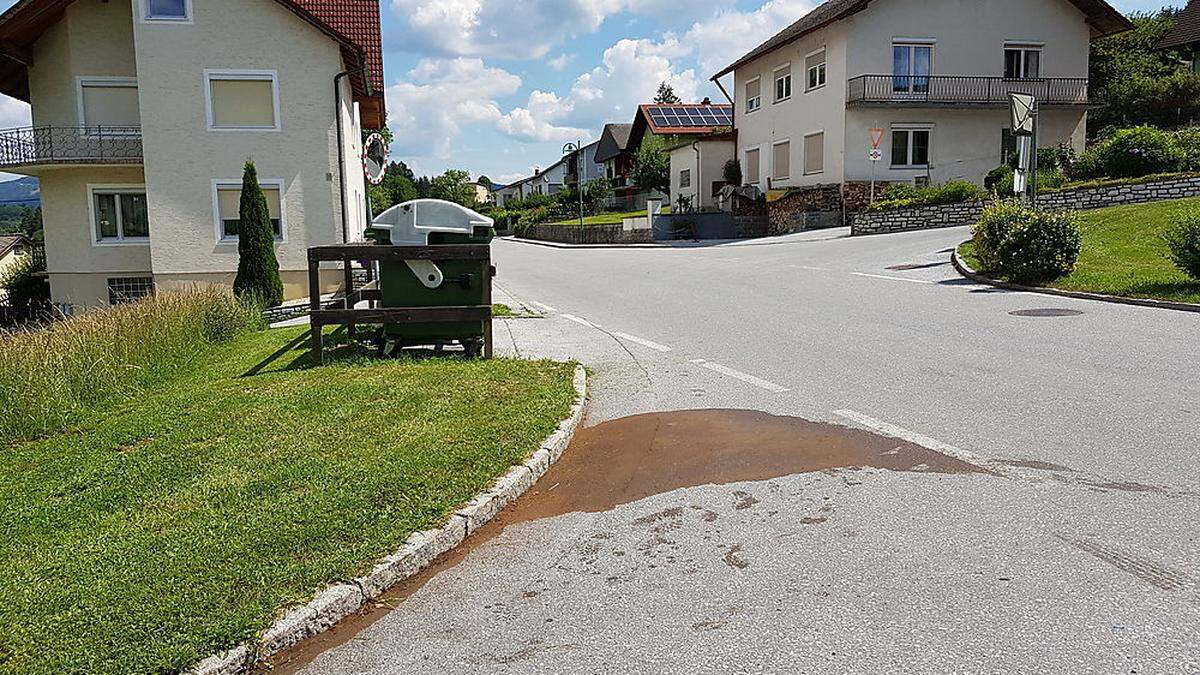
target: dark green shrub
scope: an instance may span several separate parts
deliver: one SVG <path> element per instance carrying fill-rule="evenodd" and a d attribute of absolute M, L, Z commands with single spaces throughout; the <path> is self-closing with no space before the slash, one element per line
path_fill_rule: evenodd
<path fill-rule="evenodd" d="M 275 237 L 270 219 L 267 202 L 259 184 L 255 166 L 252 160 L 247 160 L 244 167 L 243 180 L 239 206 L 238 242 L 239 264 L 233 287 L 236 295 L 240 298 L 250 299 L 268 308 L 280 305 L 283 299 L 283 287 L 279 272 L 279 266 L 275 251 Z"/>
<path fill-rule="evenodd" d="M 881 200 L 887 201 L 892 200 L 898 200 L 913 199 L 919 193 L 919 189 L 909 183 L 893 183 L 886 186 L 881 193 Z"/>
<path fill-rule="evenodd" d="M 1178 215 L 1173 218 L 1172 226 L 1162 235 L 1168 247 L 1168 257 L 1176 267 L 1193 279 L 1200 280 L 1200 211 L 1192 209 Z"/>
<path fill-rule="evenodd" d="M 984 181 L 984 188 L 991 192 L 997 192 L 1002 195 L 1007 194 L 1003 192 L 999 192 L 998 189 L 1006 180 L 1009 188 L 1007 193 L 1011 195 L 1012 179 L 1015 170 L 1007 165 L 1003 165 L 990 170 L 986 175 Z"/>
<path fill-rule="evenodd" d="M 1183 162 L 1183 154 L 1174 136 L 1168 133 L 1150 126 L 1141 126 L 1118 130 L 1108 140 L 1097 145 L 1100 161 L 1106 175 L 1113 177 L 1131 177 L 1179 170 Z"/>
<path fill-rule="evenodd" d="M 1075 181 L 1096 179 L 1105 176 L 1105 169 L 1102 154 L 1106 149 L 1107 141 L 1100 141 L 1078 155 L 1067 170 L 1067 175 L 1070 180 Z"/>
<path fill-rule="evenodd" d="M 1191 127 L 1175 131 L 1176 142 L 1180 150 L 1182 157 L 1180 170 L 1185 171 L 1200 171 L 1200 127 Z"/>
<path fill-rule="evenodd" d="M 961 180 L 954 180 L 941 185 L 918 188 L 908 184 L 899 183 L 890 185 L 884 190 L 882 198 L 871 206 L 869 210 L 883 210 L 957 203 L 982 200 L 987 196 L 987 192 L 972 182 Z"/>
<path fill-rule="evenodd" d="M 725 183 L 736 187 L 742 185 L 743 176 L 740 162 L 736 159 L 730 159 L 725 162 L 723 166 L 723 179 Z"/>
<path fill-rule="evenodd" d="M 1028 206 L 1016 200 L 1004 200 L 988 205 L 972 230 L 976 254 L 983 271 L 1007 278 L 1018 283 L 1034 283 L 1048 281 L 1064 276 L 1073 270 L 1081 248 L 1081 238 L 1072 213 L 1050 211 Z"/>

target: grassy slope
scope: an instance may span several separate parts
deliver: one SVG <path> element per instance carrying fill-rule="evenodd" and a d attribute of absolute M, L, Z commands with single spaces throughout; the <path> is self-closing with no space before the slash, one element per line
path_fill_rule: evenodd
<path fill-rule="evenodd" d="M 365 569 L 368 562 L 401 544 L 411 532 L 439 524 L 452 508 L 490 484 L 491 479 L 533 451 L 570 408 L 572 365 L 508 360 L 344 361 L 313 369 L 288 369 L 302 362 L 301 344 L 277 353 L 300 329 L 247 334 L 197 360 L 194 368 L 167 385 L 49 437 L 15 444 L 0 452 L 0 672 L 120 672 L 176 669 L 249 637 L 270 622 L 279 606 L 305 600 L 326 581 L 346 578 Z M 274 353 L 280 358 L 245 377 Z"/>
<path fill-rule="evenodd" d="M 1170 225 L 1172 215 L 1184 209 L 1200 208 L 1200 198 L 1145 203 L 1080 212 L 1082 251 L 1075 270 L 1069 275 L 1046 285 L 1066 290 L 1087 291 L 1127 296 L 1200 303 L 1200 281 L 1191 280 L 1166 258 L 1166 246 L 1160 235 Z M 971 266 L 977 268 L 978 262 L 973 255 L 973 248 L 968 241 L 959 252 Z"/>
<path fill-rule="evenodd" d="M 642 217 L 646 215 L 646 209 L 623 212 L 606 212 L 584 217 L 584 225 L 622 224 L 623 218 Z M 577 218 L 557 221 L 553 224 L 573 225 L 578 225 L 579 221 Z M 670 206 L 664 206 L 661 210 L 661 214 L 670 214 Z"/>

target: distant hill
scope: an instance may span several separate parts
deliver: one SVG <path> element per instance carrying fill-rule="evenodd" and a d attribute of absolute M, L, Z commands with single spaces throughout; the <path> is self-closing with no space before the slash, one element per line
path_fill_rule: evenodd
<path fill-rule="evenodd" d="M 26 205 L 32 207 L 40 206 L 40 191 L 37 177 L 23 177 L 18 179 L 0 182 L 0 205 Z"/>

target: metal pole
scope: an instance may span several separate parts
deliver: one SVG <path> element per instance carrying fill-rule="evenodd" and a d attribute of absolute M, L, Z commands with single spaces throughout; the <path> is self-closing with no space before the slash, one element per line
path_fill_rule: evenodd
<path fill-rule="evenodd" d="M 1036 206 L 1037 190 L 1037 182 L 1038 160 L 1037 153 L 1038 145 L 1037 141 L 1038 119 L 1038 105 L 1035 100 L 1031 113 L 1033 124 L 1030 145 L 1030 174 L 1028 190 L 1030 199 L 1030 206 Z"/>
<path fill-rule="evenodd" d="M 579 141 L 576 141 L 577 165 L 577 188 L 579 207 L 580 229 L 584 228 L 583 188 L 584 156 Z"/>

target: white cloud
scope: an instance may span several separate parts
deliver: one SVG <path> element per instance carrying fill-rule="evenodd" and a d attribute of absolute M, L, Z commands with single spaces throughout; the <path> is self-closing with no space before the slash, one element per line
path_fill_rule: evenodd
<path fill-rule="evenodd" d="M 694 55 L 706 79 L 734 61 L 747 52 L 812 10 L 815 5 L 809 0 L 770 0 L 755 10 L 747 12 L 730 9 L 722 11 L 712 18 L 694 23 L 681 40 L 682 44 Z"/>
<path fill-rule="evenodd" d="M 503 116 L 494 98 L 514 94 L 522 85 L 519 77 L 502 69 L 486 66 L 481 59 L 458 58 L 454 59 L 426 59 L 419 62 L 407 75 L 406 79 L 387 87 L 387 102 L 389 125 L 394 137 L 393 153 L 400 156 L 434 157 L 445 160 L 450 158 L 451 144 L 467 125 L 479 123 L 494 123 Z"/>
<path fill-rule="evenodd" d="M 565 95 L 536 90 L 531 93 L 525 106 L 516 108 L 500 118 L 497 125 L 502 132 L 523 141 L 545 141 L 589 138 L 606 122 L 615 120 L 624 121 L 631 119 L 638 104 L 652 100 L 659 83 L 666 80 L 683 100 L 694 100 L 701 83 L 693 69 L 681 70 L 672 64 L 672 58 L 686 53 L 687 49 L 671 35 L 660 41 L 623 39 L 604 52 L 601 65 L 579 76 Z"/>
<path fill-rule="evenodd" d="M 573 54 L 563 53 L 558 56 L 547 60 L 546 63 L 551 69 L 558 71 L 564 70 L 574 58 Z"/>

